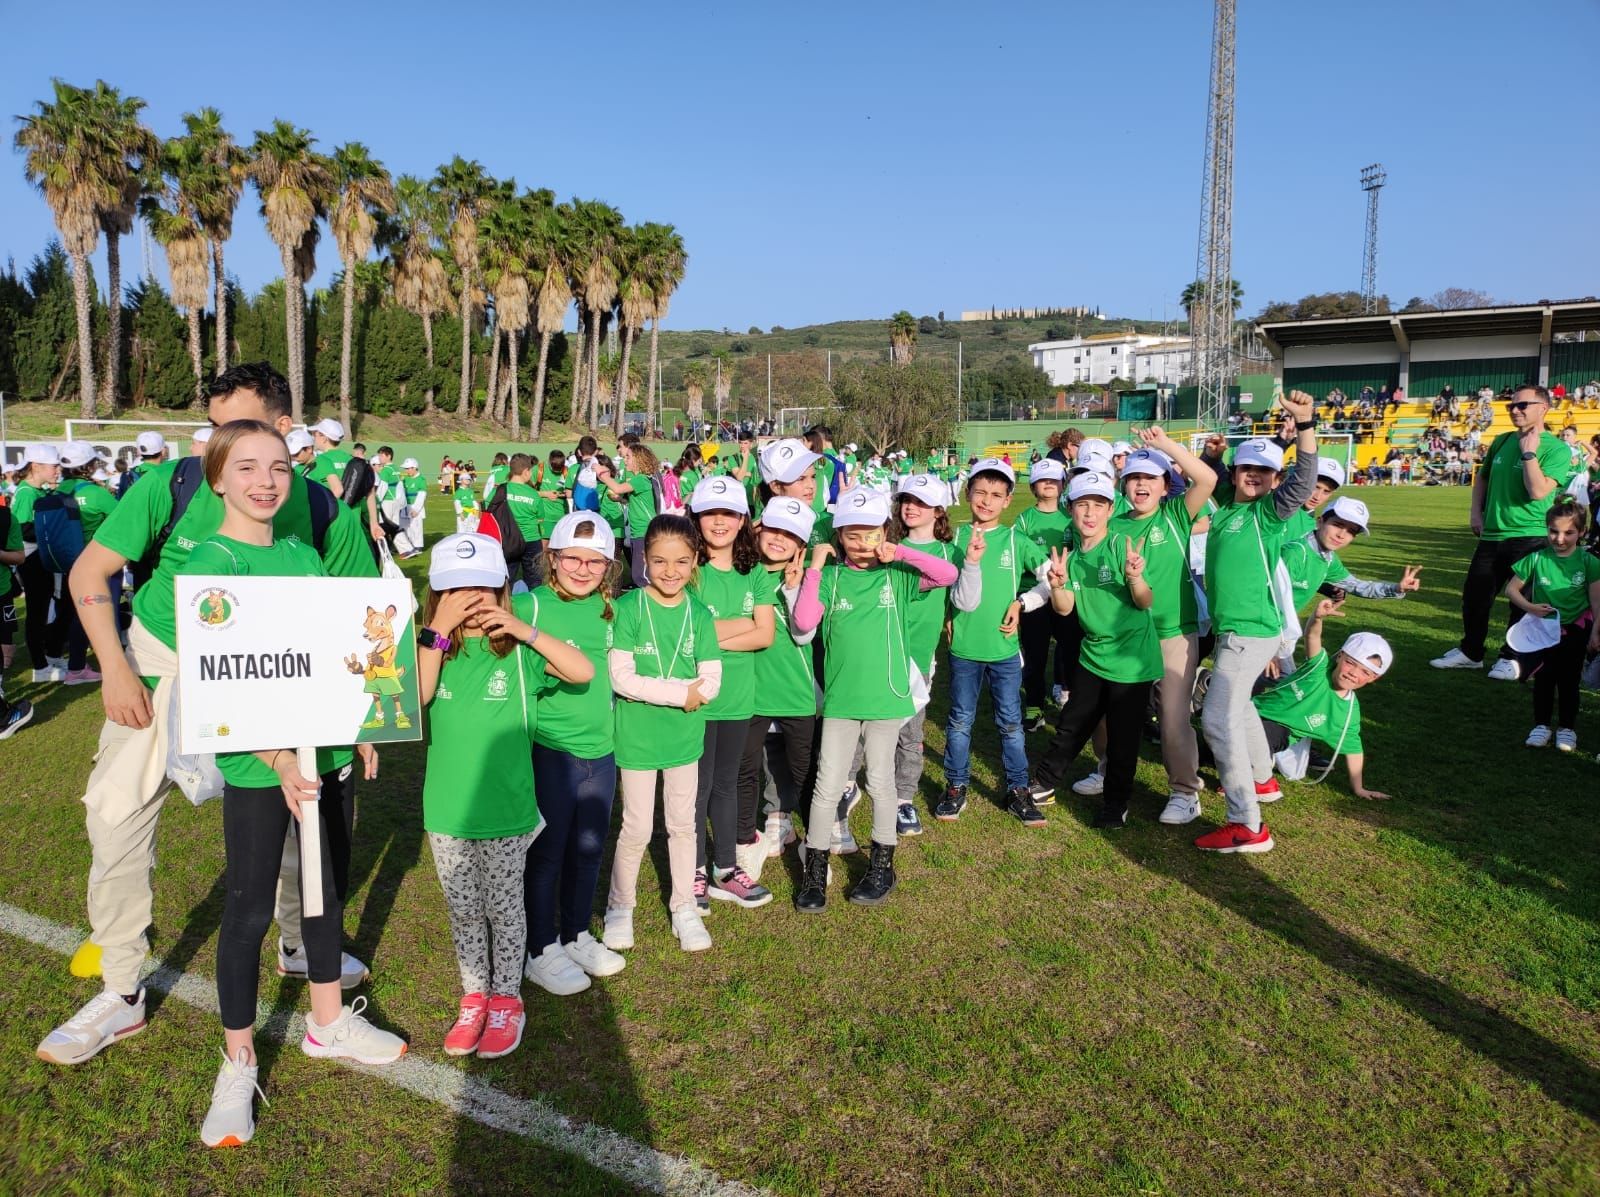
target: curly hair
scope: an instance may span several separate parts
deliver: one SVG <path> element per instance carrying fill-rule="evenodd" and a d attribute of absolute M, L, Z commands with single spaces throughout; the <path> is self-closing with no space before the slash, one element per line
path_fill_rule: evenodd
<path fill-rule="evenodd" d="M 902 517 L 903 500 L 910 497 L 902 493 L 894 496 L 892 503 L 892 514 L 888 530 L 889 539 L 897 544 L 904 541 L 909 534 L 909 530 Z M 938 506 L 933 526 L 934 540 L 951 544 L 956 538 L 946 510 Z"/>
<path fill-rule="evenodd" d="M 253 391 L 260 399 L 270 421 L 292 414 L 292 398 L 288 380 L 267 361 L 238 364 L 215 376 L 206 386 L 206 399 L 222 397 L 237 391 Z"/>
<path fill-rule="evenodd" d="M 747 574 L 762 561 L 749 515 L 745 514 L 731 547 L 734 570 L 742 575 Z M 698 556 L 701 564 L 706 564 L 709 559 L 709 548 L 701 532 Z M 692 516 L 696 530 L 700 532 L 700 521 L 708 512 Z"/>

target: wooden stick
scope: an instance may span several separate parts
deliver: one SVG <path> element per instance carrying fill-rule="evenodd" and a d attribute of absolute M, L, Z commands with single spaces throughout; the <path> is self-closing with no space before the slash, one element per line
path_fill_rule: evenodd
<path fill-rule="evenodd" d="M 297 767 L 303 777 L 319 782 L 318 800 L 303 801 L 300 805 L 301 819 L 299 829 L 299 839 L 301 863 L 302 918 L 314 918 L 324 915 L 323 884 L 323 863 L 321 849 L 320 782 L 315 748 L 299 748 L 297 752 Z"/>

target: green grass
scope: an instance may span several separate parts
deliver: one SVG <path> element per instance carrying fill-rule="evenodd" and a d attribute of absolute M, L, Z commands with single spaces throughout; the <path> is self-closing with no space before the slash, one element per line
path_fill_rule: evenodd
<path fill-rule="evenodd" d="M 1470 545 L 1461 490 L 1365 491 L 1378 531 L 1346 555 L 1356 573 L 1395 577 L 1404 562 L 1425 565 L 1423 592 L 1401 603 L 1350 602 L 1346 626 L 1381 630 L 1398 650 L 1393 672 L 1363 694 L 1370 783 L 1396 796 L 1382 805 L 1352 798 L 1339 769 L 1325 786 L 1292 785 L 1270 815 L 1278 850 L 1252 859 L 1203 857 L 1190 846 L 1193 830 L 1158 826 L 1163 776 L 1147 745 L 1128 829 L 1117 835 L 1091 830 L 1092 805 L 1068 794 L 1042 831 L 1027 833 L 985 800 L 900 850 L 901 888 L 887 907 L 869 911 L 843 903 L 839 867 L 825 917 L 794 915 L 790 869 L 766 869 L 778 899 L 763 911 L 716 910 L 713 951 L 692 958 L 676 950 L 658 894 L 665 849 L 658 839 L 642 879 L 638 945 L 625 972 L 572 999 L 528 989 L 529 1037 L 511 1058 L 464 1065 L 502 1087 L 781 1193 L 1590 1193 L 1600 1190 L 1600 871 L 1594 806 L 1600 795 L 1600 703 L 1586 694 L 1577 756 L 1521 748 L 1531 717 L 1526 689 L 1426 665 L 1458 635 L 1458 588 Z M 50 954 L 7 939 L 0 992 L 0 1189 L 77 1191 L 617 1191 L 616 1182 L 589 1167 L 456 1120 L 421 1099 L 282 1050 L 268 1062 L 259 1134 L 247 1150 L 208 1154 L 197 1144 L 219 1037 L 208 1018 L 168 1000 L 142 1035 L 71 1071 L 37 1062 L 32 1044 L 94 990 Z M 435 1060 L 458 994 L 444 908 L 420 829 L 420 748 L 385 751 L 382 780 L 362 788 L 348 938 L 376 972 L 369 992 L 379 1017 Z M 38 723 L 0 748 L 0 900 L 80 926 L 88 855 L 78 798 L 100 720 L 96 694 L 55 689 L 39 697 Z M 187 970 L 210 975 L 221 903 L 219 809 L 176 801 L 163 812 L 156 879 L 155 952 Z M 998 745 L 982 712 L 975 741 L 975 793 L 996 796 Z M 942 695 L 931 715 L 925 796 L 940 787 Z M 262 996 L 303 1010 L 305 994 L 264 970 Z M 18 668 L 7 693 L 31 694 Z"/>

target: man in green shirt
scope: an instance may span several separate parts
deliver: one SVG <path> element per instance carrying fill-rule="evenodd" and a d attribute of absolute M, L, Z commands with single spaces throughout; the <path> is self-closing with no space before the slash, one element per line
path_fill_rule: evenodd
<path fill-rule="evenodd" d="M 312 436 L 316 458 L 308 477 L 324 485 L 337 497 L 342 497 L 343 491 L 342 479 L 345 468 L 352 459 L 352 455 L 340 446 L 347 432 L 337 419 L 324 418 L 308 429 Z"/>
<path fill-rule="evenodd" d="M 481 493 L 482 506 L 486 508 L 491 501 L 495 489 L 506 481 L 509 475 L 509 456 L 503 452 L 497 452 L 494 456 Z"/>
<path fill-rule="evenodd" d="M 1479 539 L 1463 582 L 1462 603 L 1463 634 L 1458 646 L 1429 663 L 1440 669 L 1479 669 L 1483 664 L 1489 623 L 1494 604 L 1512 576 L 1513 563 L 1545 544 L 1545 514 L 1556 496 L 1567 486 L 1575 473 L 1570 449 L 1544 426 L 1550 409 L 1550 392 L 1544 387 L 1528 383 L 1516 389 L 1507 404 L 1513 431 L 1495 437 L 1474 480 L 1471 504 L 1471 530 Z M 1488 675 L 1497 680 L 1516 680 L 1519 671 L 1515 660 L 1502 655 Z"/>
<path fill-rule="evenodd" d="M 518 453 L 511 456 L 508 466 L 508 476 L 504 486 L 507 505 L 525 542 L 520 564 L 520 576 L 530 590 L 535 586 L 536 564 L 541 551 L 544 532 L 542 514 L 544 501 L 532 482 L 534 462 L 530 454 Z"/>
<path fill-rule="evenodd" d="M 177 672 L 174 579 L 193 548 L 219 530 L 223 501 L 202 481 L 174 522 L 172 474 L 181 464 L 176 460 L 151 471 L 108 516 L 71 571 L 71 594 L 104 674 L 101 694 L 107 717 L 83 801 L 92 854 L 87 910 L 106 988 L 40 1043 L 39 1055 L 58 1064 L 77 1064 L 145 1026 L 144 994 L 139 975 L 149 949 L 145 932 L 151 921 L 155 831 L 169 782 L 166 776 L 172 682 Z M 274 534 L 320 545 L 320 555 L 330 576 L 376 577 L 377 568 L 355 511 L 298 477 L 274 521 Z M 209 416 L 214 426 L 241 419 L 261 420 L 285 435 L 291 428 L 289 383 L 265 362 L 238 366 L 217 377 L 209 387 Z M 129 563 L 154 556 L 150 580 L 135 593 L 127 654 L 122 648 L 106 579 Z M 297 901 L 292 910 L 280 907 L 279 969 L 288 974 L 305 976 Z M 366 977 L 366 966 L 346 956 L 341 983 L 351 988 Z M 298 872 L 294 870 L 279 895 L 298 890 Z M 286 852 L 285 865 L 297 864 L 298 852 Z"/>

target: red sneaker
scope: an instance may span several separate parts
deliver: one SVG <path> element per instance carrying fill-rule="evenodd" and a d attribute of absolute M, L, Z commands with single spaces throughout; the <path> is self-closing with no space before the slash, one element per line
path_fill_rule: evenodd
<path fill-rule="evenodd" d="M 1258 803 L 1269 803 L 1279 801 L 1283 796 L 1281 789 L 1275 777 L 1265 782 L 1254 782 L 1255 793 Z M 1226 799 L 1226 790 L 1218 789 L 1219 797 Z"/>
<path fill-rule="evenodd" d="M 471 1054 L 477 1050 L 484 1033 L 484 1024 L 489 1002 L 483 993 L 472 993 L 464 996 L 461 1000 L 457 1021 L 444 1039 L 444 1051 L 448 1056 L 461 1056 Z"/>
<path fill-rule="evenodd" d="M 491 1059 L 510 1054 L 520 1043 L 525 1023 L 524 1003 L 518 997 L 497 995 L 489 999 L 487 1010 L 487 1023 L 478 1046 L 477 1056 L 481 1059 Z"/>
<path fill-rule="evenodd" d="M 1225 826 L 1201 836 L 1194 841 L 1197 848 L 1226 854 L 1237 853 L 1264 853 L 1273 849 L 1274 842 L 1268 827 L 1263 823 L 1259 831 L 1254 832 L 1241 824 L 1230 823 Z"/>

